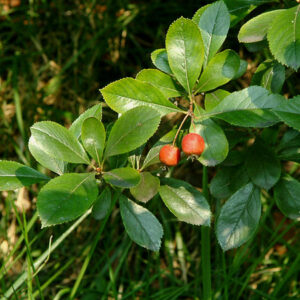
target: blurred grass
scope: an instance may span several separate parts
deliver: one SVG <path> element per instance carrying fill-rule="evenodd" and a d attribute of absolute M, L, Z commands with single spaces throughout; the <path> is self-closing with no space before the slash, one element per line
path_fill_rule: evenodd
<path fill-rule="evenodd" d="M 133 76 L 142 68 L 151 67 L 150 54 L 154 49 L 164 47 L 164 37 L 169 24 L 181 15 L 191 17 L 198 8 L 208 2 L 184 1 L 120 1 L 39 1 L 29 0 L 7 10 L 2 6 L 0 17 L 0 158 L 13 159 L 35 167 L 27 149 L 29 127 L 36 121 L 51 119 L 67 126 L 85 109 L 100 100 L 98 89 L 112 81 L 127 76 Z M 72 223 L 41 230 L 35 209 L 37 185 L 28 191 L 2 193 L 0 205 L 1 212 L 0 229 L 0 298 L 23 273 L 27 279 L 13 294 L 12 299 L 69 299 L 71 295 L 76 299 L 90 300 L 99 299 L 201 299 L 202 280 L 201 271 L 201 237 L 199 228 L 179 222 L 168 212 L 157 196 L 147 206 L 163 224 L 164 236 L 162 248 L 159 254 L 150 252 L 132 243 L 125 233 L 118 209 L 114 210 L 103 232 L 99 232 L 102 224 L 88 217 L 76 226 L 69 236 L 68 231 Z M 212 261 L 213 295 L 215 299 L 297 299 L 299 295 L 299 242 L 297 238 L 300 228 L 282 216 L 274 206 L 272 195 L 265 195 L 261 223 L 256 236 L 241 248 L 223 253 L 213 235 L 211 244 Z M 180 171 L 183 179 L 193 179 L 195 185 L 201 186 L 201 174 L 197 170 L 199 165 L 186 164 Z M 236 40 L 230 39 L 226 44 L 251 59 L 253 68 L 262 58 L 238 48 Z M 109 122 L 114 115 L 111 111 L 104 109 L 104 119 Z M 298 92 L 293 76 L 287 86 L 293 86 L 292 94 Z M 28 204 L 26 214 L 18 207 L 18 202 Z M 32 270 L 29 266 L 40 259 L 38 270 Z M 54 246 L 61 237 L 65 238 L 53 252 Z M 234 28 L 231 37 L 235 35 Z"/>
<path fill-rule="evenodd" d="M 198 299 L 201 292 L 201 280 L 200 269 L 201 259 L 200 248 L 201 244 L 199 228 L 182 223 L 178 223 L 170 214 L 157 197 L 147 205 L 158 217 L 162 221 L 165 231 L 162 249 L 159 254 L 150 252 L 132 243 L 124 232 L 120 215 L 117 208 L 113 213 L 103 232 L 84 275 L 81 279 L 76 295 L 76 299 L 142 299 Z M 212 265 L 213 291 L 215 299 L 296 299 L 298 295 L 299 284 L 297 277 L 299 270 L 299 243 L 297 239 L 298 230 L 295 226 L 296 222 L 289 221 L 273 213 L 273 199 L 269 198 L 270 203 L 265 202 L 263 206 L 263 215 L 257 236 L 239 249 L 223 253 L 212 237 Z M 66 239 L 56 250 L 52 252 L 47 262 L 31 282 L 34 295 L 39 299 L 39 291 L 37 280 L 39 278 L 42 292 L 46 299 L 59 299 L 57 295 L 65 291 L 61 299 L 67 299 L 79 275 L 83 263 L 90 254 L 91 248 L 101 224 L 90 218 L 86 218 Z M 39 224 L 35 224 L 28 232 L 28 243 L 22 243 L 17 253 L 24 253 L 15 263 L 14 267 L 6 268 L 4 277 L 0 276 L 1 280 L 2 292 L 6 291 L 22 271 L 26 273 L 26 251 L 30 243 L 31 255 L 35 260 L 44 251 L 48 252 L 49 239 L 53 234 L 53 242 L 63 234 L 70 225 L 68 224 L 40 231 Z M 15 293 L 17 299 L 31 299 L 25 295 L 29 291 L 26 281 Z M 19 226 L 23 233 L 18 235 L 24 236 L 24 221 Z"/>
<path fill-rule="evenodd" d="M 60 121 L 68 125 L 83 111 L 101 98 L 98 89 L 112 81 L 122 77 L 135 75 L 143 67 L 151 66 L 149 55 L 155 48 L 162 47 L 165 33 L 168 26 L 175 18 L 181 15 L 188 16 L 197 9 L 196 3 L 182 1 L 163 3 L 157 0 L 151 1 L 90 1 L 22 1 L 20 6 L 13 7 L 7 11 L 2 8 L 0 15 L 0 94 L 1 116 L 0 128 L 4 143 L 0 147 L 1 156 L 9 157 L 15 151 L 13 144 L 20 145 L 20 141 L 13 140 L 18 132 L 18 138 L 22 138 L 24 145 L 21 146 L 21 153 L 26 145 L 26 138 L 29 134 L 28 129 L 35 121 L 49 119 Z M 18 123 L 11 124 L 15 116 Z"/>

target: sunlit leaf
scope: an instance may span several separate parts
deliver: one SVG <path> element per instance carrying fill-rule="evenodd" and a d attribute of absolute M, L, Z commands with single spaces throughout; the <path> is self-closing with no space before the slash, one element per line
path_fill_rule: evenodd
<path fill-rule="evenodd" d="M 29 167 L 19 163 L 13 161 L 1 160 L 0 163 L 0 191 L 10 190 L 14 190 L 21 187 L 26 186 L 45 181 L 47 181 L 51 178 Z"/>
<path fill-rule="evenodd" d="M 73 220 L 81 215 L 88 210 L 96 199 L 98 194 L 98 189 L 94 174 L 89 173 L 85 174 L 68 173 L 53 179 L 46 184 L 40 191 L 38 195 L 37 204 L 38 213 L 41 219 L 43 227 L 59 224 Z"/>

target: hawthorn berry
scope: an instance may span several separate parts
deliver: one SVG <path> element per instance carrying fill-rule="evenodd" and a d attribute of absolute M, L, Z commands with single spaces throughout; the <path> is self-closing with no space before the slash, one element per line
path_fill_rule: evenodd
<path fill-rule="evenodd" d="M 179 163 L 180 159 L 180 150 L 178 147 L 171 145 L 166 145 L 162 147 L 159 153 L 159 158 L 161 162 L 168 166 L 175 166 Z"/>
<path fill-rule="evenodd" d="M 203 138 L 201 135 L 194 133 L 190 133 L 186 135 L 185 135 L 182 140 L 182 148 L 183 152 L 187 155 L 201 155 L 204 150 L 205 146 L 205 143 Z"/>

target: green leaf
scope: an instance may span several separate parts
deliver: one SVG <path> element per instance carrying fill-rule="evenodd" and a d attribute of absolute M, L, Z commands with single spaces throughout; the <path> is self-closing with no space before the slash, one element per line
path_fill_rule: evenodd
<path fill-rule="evenodd" d="M 172 72 L 169 65 L 167 52 L 166 49 L 157 49 L 151 53 L 151 59 L 153 63 L 157 68 L 166 73 L 171 74 L 172 74 Z"/>
<path fill-rule="evenodd" d="M 263 13 L 253 18 L 247 22 L 241 27 L 238 35 L 238 39 L 240 43 L 249 43 L 258 42 L 263 40 L 266 39 L 268 29 L 269 29 L 275 17 L 276 17 L 284 11 L 285 10 L 279 9 L 281 10 L 275 10 Z"/>
<path fill-rule="evenodd" d="M 246 130 L 236 130 L 236 128 L 232 127 L 224 127 L 224 131 L 226 135 L 227 139 L 229 143 L 229 149 L 233 149 L 238 143 L 247 143 L 247 142 L 249 139 L 249 132 L 248 134 Z"/>
<path fill-rule="evenodd" d="M 292 161 L 300 163 L 300 146 L 296 147 L 290 147 L 283 150 L 278 156 L 279 159 L 287 161 Z"/>
<path fill-rule="evenodd" d="M 240 189 L 228 199 L 223 207 L 217 220 L 216 233 L 219 243 L 224 251 L 234 248 L 236 248 L 248 241 L 255 232 L 258 225 L 261 214 L 261 205 L 259 189 L 255 187 L 251 182 Z"/>
<path fill-rule="evenodd" d="M 98 189 L 94 174 L 82 174 L 68 173 L 53 179 L 46 184 L 41 190 L 37 199 L 37 210 L 42 222 L 42 227 L 45 227 L 70 221 L 78 217 L 88 210 L 97 198 L 98 193 Z"/>
<path fill-rule="evenodd" d="M 222 165 L 225 166 L 236 166 L 240 164 L 244 161 L 245 157 L 245 153 L 244 151 L 236 150 L 231 150 L 228 154 L 226 158 L 223 162 Z"/>
<path fill-rule="evenodd" d="M 162 147 L 167 144 L 171 144 L 172 143 L 177 131 L 177 129 L 173 129 L 165 135 L 156 143 L 154 145 L 149 151 L 146 156 L 141 169 L 142 170 L 154 164 L 160 163 L 159 157 L 159 153 Z"/>
<path fill-rule="evenodd" d="M 223 99 L 229 95 L 231 93 L 225 90 L 219 89 L 212 92 L 205 94 L 205 110 L 209 112 L 210 111 L 220 103 Z"/>
<path fill-rule="evenodd" d="M 207 66 L 204 70 L 199 80 L 197 87 L 197 91 L 202 92 L 212 90 L 220 86 L 225 84 L 234 78 L 239 69 L 240 63 L 240 59 L 238 55 L 234 51 L 230 50 L 226 50 L 219 53 L 214 56 L 210 61 Z"/>
<path fill-rule="evenodd" d="M 75 163 L 84 163 L 89 164 L 89 160 L 82 146 L 78 141 L 74 135 L 64 127 L 54 122 L 48 121 L 42 121 L 34 124 L 31 128 L 31 132 L 35 142 L 35 146 L 51 157 L 68 162 Z"/>
<path fill-rule="evenodd" d="M 141 178 L 141 179 L 138 185 L 137 186 L 130 189 L 131 194 L 133 195 L 136 200 L 146 203 L 147 202 L 151 199 L 157 194 L 160 184 L 160 183 L 159 179 L 148 172 L 142 172 L 141 174 L 140 172 Z"/>
<path fill-rule="evenodd" d="M 202 136 L 205 142 L 205 146 L 204 150 L 202 154 L 198 159 L 200 162 L 206 166 L 214 166 L 222 162 L 226 157 L 228 153 L 228 142 L 226 137 L 221 127 L 212 120 L 208 118 L 207 120 L 201 121 L 195 120 L 193 125 L 192 123 L 190 127 L 190 132 L 195 132 Z M 197 106 L 196 105 L 195 114 L 196 117 L 201 114 L 201 107 Z"/>
<path fill-rule="evenodd" d="M 100 220 L 104 218 L 109 212 L 111 205 L 111 192 L 109 188 L 110 187 L 106 187 L 98 197 L 93 206 L 92 211 L 92 215 L 96 220 Z"/>
<path fill-rule="evenodd" d="M 162 115 L 164 115 L 173 112 L 182 112 L 182 110 L 169 101 L 164 95 L 161 91 L 154 86 L 148 83 L 138 80 L 131 78 L 125 78 L 114 82 L 101 89 L 101 92 L 105 100 L 109 107 L 119 113 L 124 113 L 133 108 L 140 106 L 147 106 L 151 108 L 155 109 Z"/>
<path fill-rule="evenodd" d="M 115 186 L 123 188 L 130 188 L 138 185 L 141 179 L 140 173 L 137 170 L 127 167 L 124 168 L 114 169 L 110 171 L 105 172 L 103 176 L 104 180 L 108 183 Z"/>
<path fill-rule="evenodd" d="M 270 49 L 275 58 L 281 63 L 290 67 L 296 70 L 300 67 L 300 4 L 294 7 L 286 10 L 275 17 L 269 28 L 267 35 Z"/>
<path fill-rule="evenodd" d="M 229 29 L 230 23 L 230 16 L 227 8 L 223 1 L 218 1 L 208 6 L 205 10 L 199 12 L 194 16 L 193 20 L 196 22 L 200 29 L 205 49 L 204 68 L 221 47 L 226 38 Z"/>
<path fill-rule="evenodd" d="M 274 108 L 273 110 L 278 117 L 284 122 L 291 127 L 295 129 L 300 130 L 300 96 L 297 96 L 293 98 L 285 101 L 284 100 L 283 104 L 279 106 Z"/>
<path fill-rule="evenodd" d="M 282 87 L 285 80 L 285 69 L 282 65 L 275 61 L 271 60 L 267 60 L 262 63 L 259 66 L 254 74 L 252 78 L 251 85 L 259 85 L 274 93 L 280 93 Z"/>
<path fill-rule="evenodd" d="M 93 117 L 101 121 L 102 115 L 102 105 L 100 104 L 96 104 L 98 105 L 95 105 L 80 115 L 72 124 L 69 129 L 72 134 L 79 138 L 81 134 L 82 125 L 85 120 L 86 119 L 92 117 Z"/>
<path fill-rule="evenodd" d="M 273 152 L 271 148 L 258 139 L 254 144 L 249 150 L 247 154 L 246 163 L 247 172 L 253 183 L 264 189 L 268 190 L 276 184 L 280 177 L 281 171 L 281 167 L 280 162 Z"/>
<path fill-rule="evenodd" d="M 45 181 L 47 181 L 51 178 L 29 167 L 19 163 L 12 161 L 0 160 L 0 191 L 10 190 L 14 190 L 21 187 L 26 186 Z"/>
<path fill-rule="evenodd" d="M 65 172 L 66 166 L 66 165 L 63 160 L 58 159 L 53 157 L 51 157 L 45 152 L 43 150 L 40 146 L 40 143 L 37 143 L 34 136 L 31 136 L 29 140 L 28 146 L 31 153 L 37 162 L 38 162 L 43 166 L 52 171 L 60 175 L 61 175 Z"/>
<path fill-rule="evenodd" d="M 82 141 L 84 146 L 86 150 L 96 162 L 100 165 L 101 163 L 105 142 L 106 136 L 105 130 L 104 126 L 101 121 L 93 117 L 89 118 L 88 118 L 83 122 L 82 127 Z"/>
<path fill-rule="evenodd" d="M 264 4 L 269 2 L 273 2 L 275 0 L 233 0 L 235 1 L 229 0 L 224 0 L 228 8 L 230 14 L 231 22 L 231 27 L 234 27 L 238 22 L 246 17 L 252 11 L 256 8 L 256 6 Z"/>
<path fill-rule="evenodd" d="M 197 10 L 192 19 L 197 25 L 199 24 L 201 16 L 202 16 L 204 12 L 211 4 L 206 4 L 208 5 L 203 6 L 199 9 Z"/>
<path fill-rule="evenodd" d="M 244 74 L 246 71 L 248 66 L 248 62 L 242 59 L 240 59 L 240 63 L 239 68 L 233 79 L 235 79 L 239 78 L 244 75 Z"/>
<path fill-rule="evenodd" d="M 124 113 L 115 123 L 112 128 L 108 138 L 107 145 L 105 151 L 104 157 L 106 157 L 124 153 L 129 152 L 146 143 L 149 138 L 154 134 L 157 129 L 160 122 L 160 117 L 159 113 L 155 110 L 149 107 L 138 107 Z"/>
<path fill-rule="evenodd" d="M 199 77 L 203 62 L 204 56 L 204 48 L 200 31 L 195 23 L 191 20 L 181 17 L 171 24 L 166 36 L 166 48 L 170 67 L 176 78 L 189 94 L 190 95 L 198 77 Z"/>
<path fill-rule="evenodd" d="M 249 177 L 244 166 L 240 166 L 238 167 L 224 167 L 218 170 L 217 174 L 212 178 L 210 185 L 210 191 L 213 197 L 219 199 L 225 199 L 229 197 L 243 186 L 249 182 Z"/>
<path fill-rule="evenodd" d="M 246 43 L 244 44 L 246 49 L 250 52 L 253 53 L 258 52 L 262 52 L 266 51 L 266 49 L 268 46 L 268 42 L 267 40 L 263 40 L 263 41 L 252 43 Z"/>
<path fill-rule="evenodd" d="M 300 182 L 288 175 L 284 175 L 281 179 L 276 185 L 274 189 L 274 194 L 277 205 L 284 215 L 286 215 L 288 218 L 300 220 Z"/>
<path fill-rule="evenodd" d="M 120 200 L 120 210 L 122 218 L 126 231 L 131 239 L 136 243 L 141 246 L 153 251 L 159 251 L 161 244 L 161 239 L 163 235 L 163 230 L 161 225 L 157 219 L 152 213 L 142 206 L 137 204 L 123 195 L 121 195 Z"/>
<path fill-rule="evenodd" d="M 284 134 L 277 148 L 278 153 L 279 152 L 287 148 L 292 147 L 300 147 L 300 132 L 296 130 L 292 129 L 288 129 Z"/>
<path fill-rule="evenodd" d="M 161 183 L 164 184 L 160 186 L 159 193 L 161 197 L 165 204 L 172 213 L 181 221 L 196 225 L 201 225 L 210 226 L 211 212 L 207 201 L 205 197 L 196 189 L 192 186 L 186 182 L 169 178 L 164 178 Z"/>
<path fill-rule="evenodd" d="M 260 139 L 266 143 L 267 144 L 271 146 L 275 145 L 276 144 L 278 139 L 279 129 L 275 127 L 268 127 L 270 128 L 265 128 L 261 131 L 260 135 Z"/>
<path fill-rule="evenodd" d="M 292 129 L 289 129 L 284 135 L 278 146 L 277 150 L 278 152 L 277 154 L 279 159 L 290 161 L 294 161 L 300 163 L 300 132 Z"/>
<path fill-rule="evenodd" d="M 267 127 L 273 125 L 279 121 L 273 112 L 271 112 L 271 108 L 277 107 L 285 101 L 284 97 L 276 94 L 271 94 L 264 88 L 257 86 L 253 86 L 233 93 L 226 97 L 211 111 L 203 115 L 203 117 L 207 116 L 220 118 L 233 125 L 247 127 Z"/>
<path fill-rule="evenodd" d="M 136 79 L 142 81 L 144 81 L 151 84 L 157 88 L 162 92 L 164 96 L 168 98 L 181 96 L 180 86 L 178 86 L 174 80 L 173 81 L 172 77 L 158 70 L 154 69 L 144 69 L 137 74 Z"/>
<path fill-rule="evenodd" d="M 122 154 L 113 156 L 107 158 L 107 162 L 109 163 L 109 169 L 113 169 L 120 168 L 127 166 L 128 162 L 128 153 L 126 153 Z"/>

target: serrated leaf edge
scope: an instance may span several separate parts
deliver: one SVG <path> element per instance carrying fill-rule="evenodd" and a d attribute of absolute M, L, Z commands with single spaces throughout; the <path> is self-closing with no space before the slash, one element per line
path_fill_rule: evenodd
<path fill-rule="evenodd" d="M 87 155 L 83 147 L 74 134 L 66 128 L 60 124 L 52 121 L 41 121 L 33 124 L 30 128 L 30 130 L 35 130 L 41 132 L 46 135 L 58 141 L 62 144 L 67 148 L 69 149 L 74 153 L 80 158 L 84 161 L 80 162 L 88 164 L 90 163 L 88 159 Z M 86 157 L 79 155 L 77 154 L 79 153 L 74 152 L 73 148 L 71 148 L 62 141 L 60 140 L 58 140 L 47 132 L 44 132 L 44 131 L 34 127 L 37 124 L 42 124 L 40 123 L 45 123 L 49 124 L 50 123 L 65 129 L 73 138 L 74 136 L 74 140 L 82 151 L 82 154 L 85 154 Z M 53 152 L 53 155 L 47 153 L 50 157 L 57 158 Z"/>
<path fill-rule="evenodd" d="M 69 220 L 60 222 L 53 224 L 45 225 L 45 221 L 44 223 L 40 215 L 38 207 L 38 200 L 37 202 L 37 212 L 39 217 L 41 221 L 42 226 L 41 227 L 42 229 L 48 227 L 50 227 L 62 224 L 67 223 L 74 220 L 82 215 L 88 211 L 92 211 L 92 207 L 93 203 L 92 203 L 91 207 L 84 212 L 79 214 L 73 218 Z M 80 185 L 91 176 L 95 176 L 95 174 L 93 173 L 91 173 L 79 184 L 72 190 L 72 192 Z M 67 173 L 62 175 L 73 175 L 84 174 L 82 173 Z M 60 176 L 53 178 L 51 181 L 56 179 L 60 177 Z M 40 192 L 44 189 L 46 185 L 45 186 L 44 185 L 40 191 Z M 96 201 L 97 197 L 96 198 L 94 201 Z M 51 217 L 54 215 L 53 213 Z M 47 219 L 47 220 L 48 221 L 50 218 Z"/>

